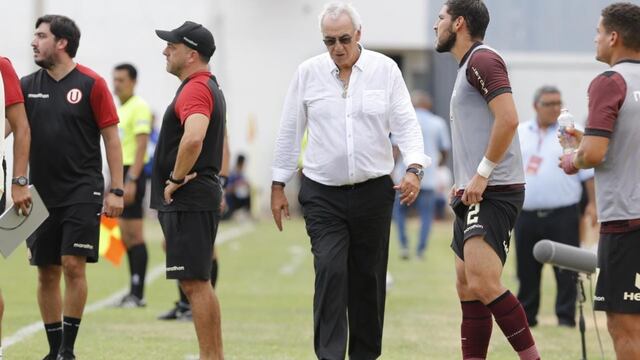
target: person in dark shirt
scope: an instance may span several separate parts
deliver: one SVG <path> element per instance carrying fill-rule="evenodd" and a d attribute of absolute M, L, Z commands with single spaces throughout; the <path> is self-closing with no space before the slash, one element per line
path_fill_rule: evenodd
<path fill-rule="evenodd" d="M 17 210 L 23 214 L 27 214 L 31 203 L 31 195 L 28 187 L 27 170 L 27 165 L 29 156 L 30 138 L 30 131 L 24 106 L 24 98 L 20 87 L 20 83 L 17 75 L 9 59 L 0 56 L 0 72 L 4 96 L 1 105 L 4 109 L 4 117 L 6 117 L 5 128 L 5 138 L 9 133 L 13 132 L 14 136 L 13 159 L 13 174 L 11 192 L 13 202 Z M 6 167 L 3 157 L 2 161 L 3 173 L 2 199 L 0 201 L 0 212 L 5 211 L 6 197 L 5 187 L 6 181 Z M 1 331 L 1 324 L 4 307 L 3 299 L 0 293 L 0 333 Z M 0 359 L 2 356 L 2 347 L 0 343 Z M 4 155 L 4 148 L 2 152 Z"/>
<path fill-rule="evenodd" d="M 179 78 L 182 82 L 173 101 L 166 110 L 155 152 L 152 176 L 151 207 L 156 209 L 166 242 L 166 273 L 168 279 L 177 279 L 190 304 L 199 345 L 200 359 L 223 359 L 219 303 L 210 283 L 213 249 L 220 213 L 222 190 L 218 176 L 222 166 L 223 148 L 225 129 L 225 99 L 214 76 L 208 71 L 208 63 L 215 50 L 214 40 L 211 32 L 201 25 L 188 21 L 181 26 L 171 31 L 156 30 L 156 34 L 168 43 L 163 53 L 166 57 L 168 72 Z"/>
<path fill-rule="evenodd" d="M 102 212 L 111 217 L 119 217 L 123 208 L 123 192 L 122 155 L 117 126 L 118 118 L 113 100 L 104 79 L 91 70 L 73 61 L 79 44 L 80 30 L 72 19 L 58 15 L 46 15 L 37 19 L 32 44 L 35 62 L 41 69 L 21 79 L 21 83 L 28 117 L 31 128 L 32 144 L 30 155 L 30 180 L 38 190 L 51 216 L 27 239 L 30 263 L 38 267 L 38 301 L 50 348 L 46 359 L 66 360 L 75 359 L 74 345 L 87 297 L 86 263 L 98 261 L 100 216 Z M 111 181 L 107 194 L 103 198 L 104 186 L 100 137 L 104 140 Z M 65 295 L 61 296 L 60 281 L 63 274 L 65 282 Z"/>

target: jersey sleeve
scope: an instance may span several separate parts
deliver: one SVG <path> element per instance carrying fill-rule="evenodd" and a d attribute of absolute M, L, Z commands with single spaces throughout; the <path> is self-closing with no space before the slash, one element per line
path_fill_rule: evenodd
<path fill-rule="evenodd" d="M 10 61 L 6 58 L 0 57 L 0 71 L 2 75 L 3 85 L 4 85 L 5 107 L 8 107 L 15 104 L 20 103 L 24 103 L 24 97 L 21 89 L 21 85 L 17 75 Z"/>
<path fill-rule="evenodd" d="M 194 114 L 203 114 L 209 119 L 213 111 L 214 101 L 213 96 L 208 86 L 202 82 L 192 80 L 184 86 L 183 90 L 181 91 L 175 104 L 175 112 L 181 123 L 183 125 L 188 117 Z"/>
<path fill-rule="evenodd" d="M 134 119 L 134 127 L 133 132 L 135 135 L 144 134 L 151 134 L 151 129 L 152 115 L 150 109 L 146 103 L 140 103 L 137 107 L 134 113 L 135 118 Z"/>
<path fill-rule="evenodd" d="M 585 131 L 585 135 L 594 136 L 611 137 L 619 111 L 623 104 L 626 96 L 627 88 L 624 78 L 618 73 L 614 71 L 608 71 L 599 75 L 591 82 L 588 92 L 588 107 L 589 111 Z"/>
<path fill-rule="evenodd" d="M 486 49 L 481 49 L 472 54 L 467 66 L 466 75 L 468 81 L 473 87 L 477 89 L 484 98 L 487 103 L 500 94 L 512 92 L 505 63 L 499 55 L 493 51 Z"/>
<path fill-rule="evenodd" d="M 115 105 L 113 99 L 103 78 L 100 77 L 96 79 L 91 91 L 90 98 L 90 102 L 94 115 L 97 124 L 100 129 L 103 129 L 109 126 L 117 124 L 119 121 Z"/>

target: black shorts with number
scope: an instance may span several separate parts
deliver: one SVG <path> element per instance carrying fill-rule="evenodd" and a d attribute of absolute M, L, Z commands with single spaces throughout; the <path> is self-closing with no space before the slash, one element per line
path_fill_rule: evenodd
<path fill-rule="evenodd" d="M 216 236 L 220 215 L 218 211 L 179 211 L 165 212 L 159 211 L 158 216 L 166 242 L 166 275 L 168 279 L 191 280 L 210 280 L 213 248 Z"/>
<path fill-rule="evenodd" d="M 517 190 L 488 192 L 483 193 L 483 199 L 480 203 L 467 206 L 462 203 L 460 195 L 453 198 L 451 205 L 456 215 L 453 232 L 452 249 L 460 259 L 464 260 L 464 242 L 470 238 L 480 235 L 496 252 L 504 265 L 510 245 L 511 232 L 515 224 L 516 219 L 522 207 L 524 199 L 524 189 Z"/>
<path fill-rule="evenodd" d="M 601 233 L 598 248 L 598 257 L 597 280 L 594 298 L 594 309 L 604 311 L 620 313 L 640 313 L 640 228 L 632 231 L 617 233 Z"/>
<path fill-rule="evenodd" d="M 143 205 L 143 200 L 145 195 L 146 189 L 147 176 L 143 170 L 136 181 L 136 194 L 133 203 L 125 206 L 121 215 L 121 218 L 126 219 L 142 219 L 144 214 Z M 124 166 L 123 173 L 125 177 L 130 167 L 131 166 Z"/>
<path fill-rule="evenodd" d="M 94 263 L 98 261 L 99 253 L 99 241 L 100 219 L 102 208 L 100 204 L 83 203 L 63 207 L 49 208 L 49 216 L 27 240 L 30 264 L 38 266 L 55 265 L 61 265 L 61 256 L 68 255 L 86 257 L 87 262 Z"/>

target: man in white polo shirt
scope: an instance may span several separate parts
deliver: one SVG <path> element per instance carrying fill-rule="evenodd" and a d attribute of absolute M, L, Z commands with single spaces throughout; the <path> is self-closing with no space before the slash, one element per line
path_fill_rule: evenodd
<path fill-rule="evenodd" d="M 536 326 L 540 300 L 540 287 L 542 264 L 533 258 L 533 247 L 539 240 L 546 239 L 574 246 L 579 246 L 580 201 L 583 189 L 581 182 L 585 182 L 589 201 L 585 211 L 595 222 L 595 210 L 593 176 L 593 169 L 583 170 L 574 175 L 566 175 L 562 169 L 557 166 L 557 159 L 564 153 L 557 137 L 558 126 L 557 119 L 561 112 L 562 102 L 560 90 L 553 86 L 543 86 L 537 90 L 534 96 L 535 119 L 522 123 L 518 128 L 523 159 L 526 183 L 525 198 L 522 211 L 515 225 L 517 273 L 520 284 L 518 297 L 524 308 L 530 326 Z M 577 293 L 574 272 L 554 267 L 557 289 L 555 312 L 560 326 L 575 327 L 575 306 Z"/>

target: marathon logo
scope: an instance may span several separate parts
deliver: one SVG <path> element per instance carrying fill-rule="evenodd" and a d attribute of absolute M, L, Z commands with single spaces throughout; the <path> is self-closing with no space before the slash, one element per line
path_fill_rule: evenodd
<path fill-rule="evenodd" d="M 484 79 L 481 76 L 479 72 L 476 68 L 472 66 L 472 70 L 478 79 L 479 82 L 481 86 L 482 91 L 486 96 L 488 93 L 488 89 L 486 88 Z"/>
<path fill-rule="evenodd" d="M 86 249 L 93 250 L 94 247 L 92 245 L 88 244 L 73 243 L 73 247 Z"/>
<path fill-rule="evenodd" d="M 464 233 L 466 233 L 470 231 L 475 229 L 479 229 L 483 230 L 484 229 L 482 225 L 480 224 L 474 224 L 474 225 L 467 227 L 464 231 Z"/>
<path fill-rule="evenodd" d="M 603 296 L 594 296 L 593 300 L 599 302 L 603 302 L 605 301 L 605 297 Z"/>
<path fill-rule="evenodd" d="M 26 96 L 29 98 L 37 98 L 48 99 L 50 95 L 48 94 L 39 93 L 35 93 L 35 94 L 30 93 Z"/>
<path fill-rule="evenodd" d="M 173 266 L 171 267 L 167 267 L 166 270 L 167 272 L 178 271 L 184 271 L 185 269 L 185 267 L 183 266 Z"/>

